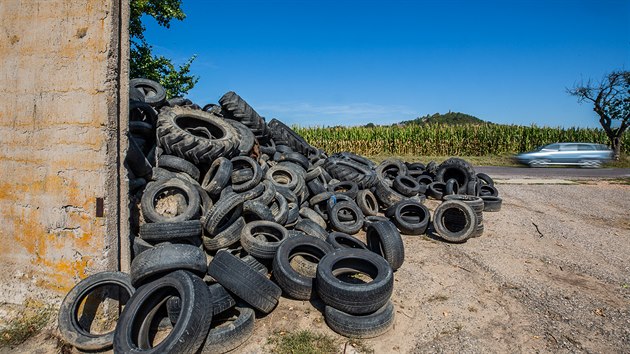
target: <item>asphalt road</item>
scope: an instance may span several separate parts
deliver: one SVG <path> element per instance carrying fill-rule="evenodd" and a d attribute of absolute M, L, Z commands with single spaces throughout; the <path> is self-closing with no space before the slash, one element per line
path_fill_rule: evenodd
<path fill-rule="evenodd" d="M 541 168 L 519 167 L 505 167 L 483 166 L 476 166 L 475 169 L 478 172 L 482 172 L 487 174 L 494 178 L 499 177 L 538 178 L 565 178 L 569 179 L 576 178 L 596 179 L 625 178 L 630 177 L 630 168 L 604 168 L 596 169 L 574 168 L 553 167 Z"/>

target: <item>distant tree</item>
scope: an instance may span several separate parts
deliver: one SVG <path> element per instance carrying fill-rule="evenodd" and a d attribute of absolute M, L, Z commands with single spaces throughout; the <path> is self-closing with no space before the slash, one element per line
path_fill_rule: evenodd
<path fill-rule="evenodd" d="M 375 124 L 371 122 L 369 123 L 368 123 L 364 126 L 367 128 L 374 128 L 375 126 Z"/>
<path fill-rule="evenodd" d="M 620 156 L 622 136 L 630 124 L 630 71 L 625 71 L 621 70 L 611 72 L 599 82 L 591 82 L 581 83 L 566 91 L 570 94 L 577 97 L 579 102 L 590 101 L 594 106 L 593 110 L 598 114 L 600 123 L 610 140 L 614 159 L 619 160 Z"/>
<path fill-rule="evenodd" d="M 163 56 L 153 55 L 152 47 L 146 40 L 144 33 L 146 29 L 142 22 L 142 16 L 147 15 L 153 17 L 159 25 L 169 29 L 171 20 L 183 20 L 186 16 L 181 7 L 181 0 L 130 0 L 130 22 L 129 26 L 130 42 L 130 78 L 147 78 L 161 83 L 167 91 L 168 97 L 174 97 L 187 93 L 197 83 L 199 78 L 190 74 L 190 66 L 196 56 L 191 57 L 188 61 L 176 69 L 171 60 Z"/>

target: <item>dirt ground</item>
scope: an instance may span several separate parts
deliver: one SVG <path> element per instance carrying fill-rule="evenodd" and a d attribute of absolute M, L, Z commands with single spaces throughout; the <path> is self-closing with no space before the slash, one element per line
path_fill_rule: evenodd
<path fill-rule="evenodd" d="M 361 341 L 377 353 L 423 353 L 588 352 L 603 353 L 630 352 L 630 185 L 607 182 L 587 182 L 571 185 L 522 185 L 506 184 L 498 186 L 503 202 L 502 211 L 495 213 L 484 213 L 485 234 L 462 244 L 450 244 L 424 236 L 404 236 L 406 262 L 395 274 L 395 285 L 392 299 L 396 308 L 394 328 L 382 336 Z M 267 353 L 270 348 L 265 342 L 275 333 L 305 329 L 338 337 L 340 353 L 344 351 L 344 339 L 327 328 L 318 305 L 282 297 L 279 305 L 271 314 L 256 320 L 255 332 L 251 339 L 233 353 Z M 44 333 L 16 350 L 23 352 L 47 352 L 56 350 L 52 339 L 46 340 Z M 438 202 L 428 200 L 427 205 L 433 209 Z"/>

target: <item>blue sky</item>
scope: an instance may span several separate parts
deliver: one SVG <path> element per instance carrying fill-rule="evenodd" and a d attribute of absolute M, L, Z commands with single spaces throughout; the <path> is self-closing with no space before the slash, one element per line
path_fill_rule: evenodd
<path fill-rule="evenodd" d="M 263 116 L 302 126 L 337 125 L 388 124 L 438 112 L 459 111 L 496 123 L 559 126 L 598 127 L 596 116 L 588 104 L 578 104 L 575 98 L 567 95 L 565 89 L 590 78 L 598 80 L 614 69 L 630 69 L 630 0 L 607 0 L 403 1 L 283 0 L 249 1 L 242 0 L 216 1 L 183 0 L 183 8 L 188 17 L 183 21 L 175 21 L 168 30 L 147 19 L 147 38 L 157 53 L 171 58 L 180 64 L 193 55 L 198 55 L 191 68 L 200 78 L 198 85 L 186 96 L 198 104 L 216 103 L 223 93 L 232 90 L 241 95 Z"/>

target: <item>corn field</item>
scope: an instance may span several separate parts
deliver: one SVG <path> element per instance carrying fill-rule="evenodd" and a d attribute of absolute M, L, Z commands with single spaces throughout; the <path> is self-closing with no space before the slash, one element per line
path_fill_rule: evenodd
<path fill-rule="evenodd" d="M 585 128 L 556 128 L 532 126 L 504 125 L 483 124 L 481 125 L 422 125 L 359 127 L 293 127 L 296 132 L 312 145 L 331 153 L 343 151 L 349 151 L 368 156 L 384 155 L 451 156 L 480 156 L 513 154 L 532 150 L 539 146 L 555 142 L 588 142 L 608 144 L 608 139 L 603 129 Z M 622 139 L 622 153 L 628 154 L 630 150 L 630 134 L 625 133 Z"/>

